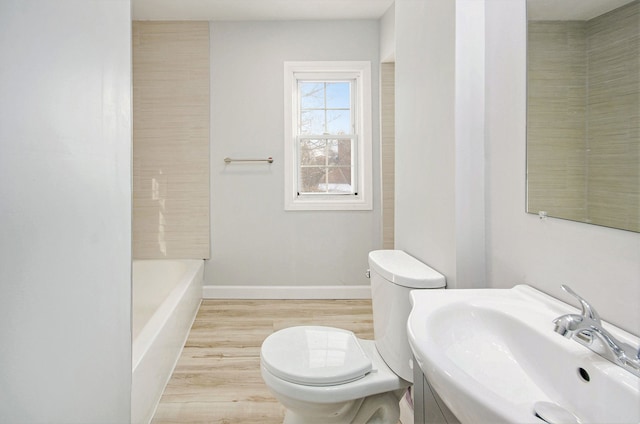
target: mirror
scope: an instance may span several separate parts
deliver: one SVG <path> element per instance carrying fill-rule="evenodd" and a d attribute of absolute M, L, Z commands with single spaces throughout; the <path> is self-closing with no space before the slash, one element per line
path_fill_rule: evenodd
<path fill-rule="evenodd" d="M 622 229 L 640 233 L 640 0 L 528 0 L 527 95 L 527 212 Z"/>

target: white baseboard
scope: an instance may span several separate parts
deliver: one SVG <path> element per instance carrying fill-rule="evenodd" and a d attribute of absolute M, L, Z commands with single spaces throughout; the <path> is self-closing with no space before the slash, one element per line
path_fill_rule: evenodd
<path fill-rule="evenodd" d="M 203 285 L 203 299 L 371 299 L 371 291 L 370 286 L 366 285 L 350 286 L 231 286 Z"/>

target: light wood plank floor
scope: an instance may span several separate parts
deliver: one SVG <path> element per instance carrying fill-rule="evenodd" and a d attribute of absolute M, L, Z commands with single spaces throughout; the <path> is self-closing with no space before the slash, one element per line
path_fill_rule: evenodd
<path fill-rule="evenodd" d="M 164 392 L 152 423 L 157 423 L 282 424 L 285 410 L 268 391 L 260 376 L 259 359 L 260 346 L 265 338 L 274 331 L 296 325 L 321 325 L 332 326 L 351 330 L 360 338 L 373 339 L 371 304 L 370 300 L 323 300 L 319 301 L 297 300 L 203 300 L 180 359 Z"/>

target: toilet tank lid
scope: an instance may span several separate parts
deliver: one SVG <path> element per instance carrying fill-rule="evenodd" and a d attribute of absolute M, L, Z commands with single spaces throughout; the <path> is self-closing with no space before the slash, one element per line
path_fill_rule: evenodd
<path fill-rule="evenodd" d="M 369 265 L 372 271 L 375 271 L 387 280 L 401 286 L 418 289 L 441 288 L 446 286 L 446 280 L 444 276 L 432 268 L 401 250 L 377 250 L 369 253 Z"/>

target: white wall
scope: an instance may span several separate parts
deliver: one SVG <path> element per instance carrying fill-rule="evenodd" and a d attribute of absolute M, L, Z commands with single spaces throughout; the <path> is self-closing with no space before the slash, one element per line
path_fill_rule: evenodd
<path fill-rule="evenodd" d="M 487 232 L 488 282 L 491 287 L 510 287 L 518 283 L 526 283 L 567 301 L 572 299 L 561 291 L 560 284 L 567 284 L 592 303 L 603 317 L 636 334 L 640 334 L 640 234 L 551 218 L 540 220 L 537 216 L 525 213 L 526 59 L 526 31 L 525 0 L 487 0 L 486 17 L 487 83 L 487 132 L 488 136 L 487 171 L 488 196 L 487 201 Z"/>
<path fill-rule="evenodd" d="M 456 0 L 456 13 L 455 76 L 456 80 L 455 97 L 455 133 L 456 147 L 455 170 L 455 202 L 456 268 L 455 283 L 457 288 L 480 288 L 486 286 L 485 275 L 486 268 L 485 247 L 485 88 L 485 56 L 484 41 L 485 27 L 484 16 L 485 0 Z"/>
<path fill-rule="evenodd" d="M 130 149 L 131 143 L 131 35 L 130 0 L 60 0 L 52 3 L 35 0 L 3 0 L 0 4 L 0 93 L 0 310 L 0 422 L 124 423 L 129 421 L 130 407 L 131 351 L 130 309 L 131 205 Z"/>
<path fill-rule="evenodd" d="M 449 288 L 473 288 L 485 286 L 485 259 L 484 108 L 484 0 L 435 0 L 427 2 L 419 0 L 397 0 L 396 5 L 396 226 L 396 247 L 406 251 L 444 274 Z"/>
<path fill-rule="evenodd" d="M 445 275 L 449 286 L 455 287 L 456 263 L 455 222 L 456 218 L 455 187 L 455 67 L 455 4 L 449 0 L 435 0 L 427 2 L 418 0 L 397 0 L 395 8 L 396 24 L 396 177 L 395 246 L 421 260 Z"/>
<path fill-rule="evenodd" d="M 381 18 L 380 21 L 380 61 L 384 63 L 387 62 L 395 62 L 395 51 L 396 47 L 395 36 L 395 3 L 393 3 Z"/>
<path fill-rule="evenodd" d="M 476 254 L 484 257 L 473 258 L 459 245 L 460 237 L 466 231 L 474 237 L 481 237 L 468 225 L 475 218 L 464 215 L 462 205 L 467 185 L 460 182 L 460 167 L 467 163 L 470 149 L 480 147 L 468 138 L 460 138 L 462 127 L 458 127 L 455 136 L 449 130 L 475 115 L 457 104 L 455 119 L 451 117 L 453 62 L 451 58 L 453 28 L 461 25 L 454 19 L 470 19 L 469 15 L 460 15 L 460 7 L 469 7 L 469 1 L 457 1 L 457 18 L 446 1 L 396 0 L 397 53 L 396 58 L 397 150 L 396 247 L 405 250 L 444 273 L 450 285 L 457 288 L 479 286 L 478 281 L 467 281 L 473 274 L 472 261 L 486 262 L 485 283 L 487 287 L 506 288 L 525 283 L 565 300 L 573 301 L 560 290 L 560 284 L 567 284 L 592 302 L 603 317 L 636 334 L 640 334 L 640 234 L 550 218 L 542 222 L 536 215 L 525 214 L 526 54 L 525 0 L 486 0 L 486 9 L 466 10 L 484 21 L 484 87 L 475 87 L 461 78 L 460 66 L 456 67 L 457 88 L 463 82 L 472 92 L 483 93 L 485 113 L 484 124 L 471 120 L 477 129 L 484 127 L 484 197 L 485 207 L 469 204 L 469 213 L 484 213 L 484 249 L 481 245 Z M 475 163 L 464 178 L 479 172 Z M 458 91 L 456 101 L 465 101 Z M 451 146 L 456 139 L 458 151 Z"/>
<path fill-rule="evenodd" d="M 379 122 L 378 101 L 379 35 L 377 21 L 306 22 L 212 22 L 210 27 L 211 39 L 211 201 L 212 255 L 205 268 L 205 285 L 263 286 L 368 285 L 365 275 L 368 251 L 381 247 L 379 181 Z M 322 211 L 284 212 L 283 121 L 283 61 L 306 61 L 311 60 L 371 60 L 372 67 L 374 211 Z M 274 157 L 274 164 L 223 164 L 224 156 L 239 157 Z"/>

